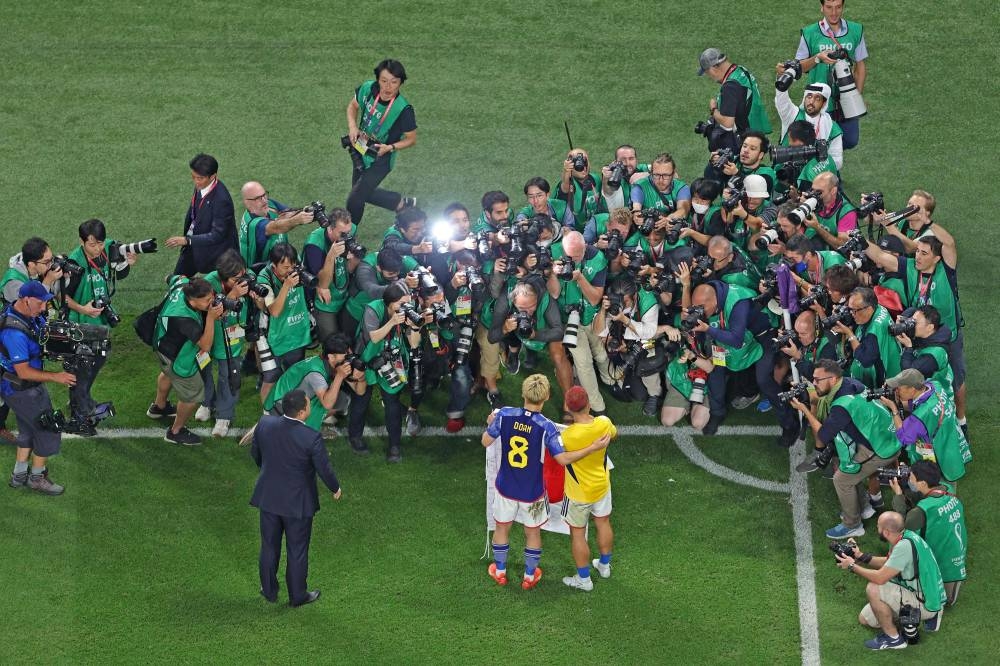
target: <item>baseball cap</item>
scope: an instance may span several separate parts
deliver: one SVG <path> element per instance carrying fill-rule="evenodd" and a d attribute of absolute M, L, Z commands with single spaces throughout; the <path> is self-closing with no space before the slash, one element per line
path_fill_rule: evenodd
<path fill-rule="evenodd" d="M 704 75 L 705 71 L 712 67 L 726 60 L 726 55 L 716 48 L 706 48 L 701 54 L 699 58 L 700 70 L 699 68 L 698 75 L 700 76 Z"/>
<path fill-rule="evenodd" d="M 769 195 L 766 180 L 761 176 L 756 174 L 752 174 L 745 177 L 743 185 L 747 196 L 754 198 L 762 198 L 766 199 Z"/>
<path fill-rule="evenodd" d="M 910 368 L 900 372 L 900 373 L 886 381 L 886 386 L 894 389 L 902 387 L 921 388 L 924 386 L 925 379 L 921 372 L 914 368 Z"/>
<path fill-rule="evenodd" d="M 895 236 L 889 235 L 885 236 L 879 241 L 878 246 L 881 250 L 890 252 L 899 255 L 905 254 L 905 248 L 901 239 Z"/>
<path fill-rule="evenodd" d="M 42 283 L 35 280 L 29 280 L 21 285 L 18 294 L 18 298 L 35 298 L 47 302 L 55 297 Z"/>
<path fill-rule="evenodd" d="M 814 93 L 822 95 L 827 100 L 829 100 L 832 94 L 830 86 L 824 83 L 811 83 L 805 87 L 805 93 Z"/>
<path fill-rule="evenodd" d="M 580 386 L 573 386 L 566 392 L 565 401 L 567 409 L 572 412 L 581 412 L 585 410 L 589 404 L 589 399 L 585 390 Z"/>

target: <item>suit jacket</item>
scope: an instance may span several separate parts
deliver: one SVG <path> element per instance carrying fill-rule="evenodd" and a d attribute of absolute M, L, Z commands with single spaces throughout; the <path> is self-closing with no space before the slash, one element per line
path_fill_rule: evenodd
<path fill-rule="evenodd" d="M 251 454 L 260 471 L 250 503 L 261 510 L 283 516 L 295 518 L 307 518 L 312 516 L 320 509 L 316 480 L 317 473 L 332 493 L 338 492 L 339 483 L 332 468 L 320 433 L 300 422 L 286 417 L 264 415 L 257 424 L 252 442 Z"/>
<path fill-rule="evenodd" d="M 219 180 L 214 188 L 201 200 L 197 200 L 198 191 L 193 192 L 195 198 L 186 215 L 182 234 L 187 236 L 193 220 L 193 233 L 189 236 L 191 244 L 183 248 L 181 260 L 185 269 L 182 274 L 207 273 L 214 271 L 217 258 L 226 250 L 230 248 L 238 249 L 238 240 L 233 201 L 227 187 Z"/>

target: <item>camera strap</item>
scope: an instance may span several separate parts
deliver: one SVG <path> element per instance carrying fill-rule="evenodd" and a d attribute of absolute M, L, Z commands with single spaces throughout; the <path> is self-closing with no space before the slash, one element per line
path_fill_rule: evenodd
<path fill-rule="evenodd" d="M 818 26 L 821 32 L 835 43 L 838 49 L 843 49 L 843 47 L 833 32 L 833 29 L 825 19 L 818 22 Z M 842 19 L 841 24 L 843 27 L 846 35 L 847 30 L 846 21 Z M 826 24 L 826 29 L 824 29 L 824 24 Z"/>

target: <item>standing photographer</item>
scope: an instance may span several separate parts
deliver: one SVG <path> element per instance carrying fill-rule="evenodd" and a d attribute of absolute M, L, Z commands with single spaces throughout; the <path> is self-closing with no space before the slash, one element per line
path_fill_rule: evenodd
<path fill-rule="evenodd" d="M 250 180 L 241 187 L 241 195 L 246 209 L 239 224 L 239 251 L 247 267 L 252 267 L 266 261 L 270 251 L 276 244 L 288 241 L 288 232 L 293 228 L 313 222 L 313 214 L 307 210 L 290 210 L 284 205 L 269 197 L 262 184 Z"/>
<path fill-rule="evenodd" d="M 416 204 L 415 199 L 405 198 L 398 193 L 378 188 L 394 166 L 397 152 L 415 145 L 417 138 L 417 127 L 413 107 L 398 91 L 407 78 L 405 69 L 399 61 L 387 59 L 380 62 L 374 70 L 375 79 L 364 82 L 356 90 L 346 109 L 348 135 L 341 139 L 343 147 L 349 151 L 353 165 L 352 176 L 352 187 L 345 206 L 355 224 L 361 224 L 366 202 L 396 212 Z"/>
<path fill-rule="evenodd" d="M 68 321 L 110 328 L 120 323 L 120 318 L 111 305 L 110 300 L 114 293 L 117 280 L 126 278 L 137 259 L 137 254 L 129 252 L 123 256 L 117 244 L 106 238 L 106 227 L 100 219 L 90 219 L 81 224 L 78 230 L 81 245 L 68 255 L 68 260 L 81 269 L 70 274 L 65 290 L 64 306 L 69 309 Z M 90 394 L 94 381 L 107 360 L 107 355 L 97 355 L 92 364 L 81 364 L 76 372 L 77 382 L 70 391 L 71 421 L 67 423 L 67 431 L 86 436 L 93 436 L 97 432 L 92 417 L 96 404 Z"/>
<path fill-rule="evenodd" d="M 316 323 L 316 338 L 322 342 L 332 334 L 342 330 L 351 337 L 357 328 L 342 328 L 342 316 L 349 294 L 349 286 L 356 271 L 365 254 L 365 248 L 357 243 L 354 238 L 356 227 L 345 209 L 335 208 L 328 213 L 331 224 L 327 227 L 313 230 L 309 235 L 303 249 L 303 262 L 308 271 L 317 276 L 318 280 L 313 310 Z"/>
<path fill-rule="evenodd" d="M 739 150 L 740 144 L 739 137 L 747 130 L 755 130 L 767 134 L 771 132 L 771 126 L 754 76 L 743 66 L 734 64 L 718 48 L 707 48 L 699 55 L 699 76 L 707 74 L 714 81 L 720 84 L 719 93 L 708 102 L 711 118 L 719 131 L 715 141 L 710 141 L 710 149 L 728 148 L 735 153 Z"/>
<path fill-rule="evenodd" d="M 39 282 L 32 280 L 22 284 L 18 291 L 18 298 L 0 314 L 0 394 L 16 416 L 18 432 L 16 460 L 9 484 L 14 489 L 26 486 L 45 495 L 61 495 L 65 488 L 51 481 L 46 466 L 47 458 L 59 453 L 62 435 L 56 430 L 49 430 L 39 424 L 39 418 L 46 414 L 52 415 L 51 401 L 43 382 L 59 383 L 72 388 L 76 382 L 75 376 L 67 372 L 49 372 L 42 369 L 41 333 L 46 321 L 44 314 L 47 304 L 54 296 Z M 30 475 L 28 463 L 30 456 L 31 460 Z"/>
<path fill-rule="evenodd" d="M 268 319 L 266 338 L 276 366 L 268 370 L 262 367 L 261 400 L 264 400 L 282 372 L 304 358 L 306 348 L 311 341 L 310 319 L 303 283 L 303 275 L 315 281 L 315 277 L 302 270 L 298 263 L 298 254 L 294 247 L 287 243 L 280 243 L 272 248 L 269 257 L 270 262 L 260 273 L 259 279 L 271 292 L 264 298 Z"/>
<path fill-rule="evenodd" d="M 567 203 L 580 230 L 599 212 L 606 212 L 602 195 L 601 178 L 592 173 L 588 154 L 583 149 L 571 149 L 563 163 L 560 185 L 557 197 Z"/>

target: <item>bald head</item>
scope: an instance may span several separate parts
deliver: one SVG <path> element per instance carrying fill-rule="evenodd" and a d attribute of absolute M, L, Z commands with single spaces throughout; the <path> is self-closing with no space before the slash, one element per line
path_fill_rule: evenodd
<path fill-rule="evenodd" d="M 575 261 L 573 262 L 579 262 L 583 259 L 586 249 L 586 243 L 582 234 L 577 231 L 570 231 L 563 236 L 562 242 L 564 253 Z"/>
<path fill-rule="evenodd" d="M 242 186 L 241 191 L 244 207 L 253 215 L 260 217 L 266 216 L 268 205 L 267 193 L 263 185 L 256 181 L 249 181 Z"/>
<path fill-rule="evenodd" d="M 904 518 L 899 512 L 889 511 L 881 514 L 878 520 L 878 526 L 879 530 L 883 530 L 891 534 L 901 535 L 904 529 Z"/>
<path fill-rule="evenodd" d="M 702 284 L 695 288 L 692 294 L 692 306 L 702 306 L 705 310 L 706 316 L 710 316 L 716 313 L 717 307 L 717 299 L 714 286 L 710 284 Z"/>

